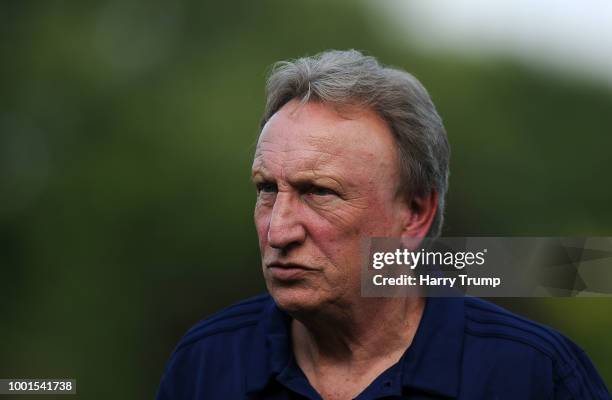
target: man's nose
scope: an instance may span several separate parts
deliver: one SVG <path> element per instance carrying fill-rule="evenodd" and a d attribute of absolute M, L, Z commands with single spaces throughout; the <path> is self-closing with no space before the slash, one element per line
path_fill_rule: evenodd
<path fill-rule="evenodd" d="M 299 218 L 298 214 L 299 200 L 292 197 L 292 193 L 282 193 L 278 192 L 272 211 L 268 233 L 268 242 L 271 247 L 279 249 L 287 249 L 292 246 L 300 244 L 305 240 L 306 232 Z"/>

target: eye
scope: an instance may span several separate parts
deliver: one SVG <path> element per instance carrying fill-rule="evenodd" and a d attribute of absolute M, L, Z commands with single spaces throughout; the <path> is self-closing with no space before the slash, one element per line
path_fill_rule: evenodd
<path fill-rule="evenodd" d="M 258 193 L 276 193 L 278 189 L 276 184 L 269 182 L 259 182 L 261 183 L 257 183 L 256 187 Z"/>
<path fill-rule="evenodd" d="M 337 193 L 333 190 L 331 189 L 318 186 L 311 186 L 308 191 L 311 194 L 318 196 L 337 196 Z"/>

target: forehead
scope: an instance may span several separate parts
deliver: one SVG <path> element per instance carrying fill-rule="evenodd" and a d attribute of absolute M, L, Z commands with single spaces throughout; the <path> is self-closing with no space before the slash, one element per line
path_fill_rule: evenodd
<path fill-rule="evenodd" d="M 279 169 L 285 174 L 297 169 L 331 169 L 351 175 L 369 170 L 374 173 L 381 168 L 392 168 L 397 165 L 397 153 L 395 141 L 386 123 L 372 111 L 355 107 L 338 112 L 334 107 L 313 101 L 303 104 L 293 100 L 280 109 L 266 124 L 262 130 L 257 146 L 253 168 L 257 171 L 261 169 L 272 172 Z"/>

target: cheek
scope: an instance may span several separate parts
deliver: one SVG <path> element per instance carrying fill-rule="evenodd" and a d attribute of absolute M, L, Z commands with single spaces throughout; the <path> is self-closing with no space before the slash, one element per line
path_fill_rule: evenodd
<path fill-rule="evenodd" d="M 257 233 L 261 250 L 265 248 L 267 241 L 270 218 L 271 213 L 264 208 L 256 207 L 254 213 L 254 220 Z"/>
<path fill-rule="evenodd" d="M 360 250 L 361 236 L 359 230 L 354 227 L 338 227 L 326 221 L 319 221 L 319 223 L 309 225 L 309 231 L 311 239 L 319 250 L 321 256 L 329 260 L 338 267 L 342 266 L 348 263 L 352 263 L 357 256 Z"/>

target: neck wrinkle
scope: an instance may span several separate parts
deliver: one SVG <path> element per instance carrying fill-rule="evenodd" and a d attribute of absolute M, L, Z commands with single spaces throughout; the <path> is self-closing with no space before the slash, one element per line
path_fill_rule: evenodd
<path fill-rule="evenodd" d="M 329 312 L 320 312 L 310 315 L 301 315 L 292 321 L 291 334 L 296 360 L 302 369 L 315 370 L 328 366 L 338 367 L 343 366 L 349 369 L 378 360 L 391 360 L 396 363 L 411 344 L 423 314 L 425 300 L 419 296 L 415 298 L 361 298 L 362 304 L 357 307 L 339 307 Z"/>

